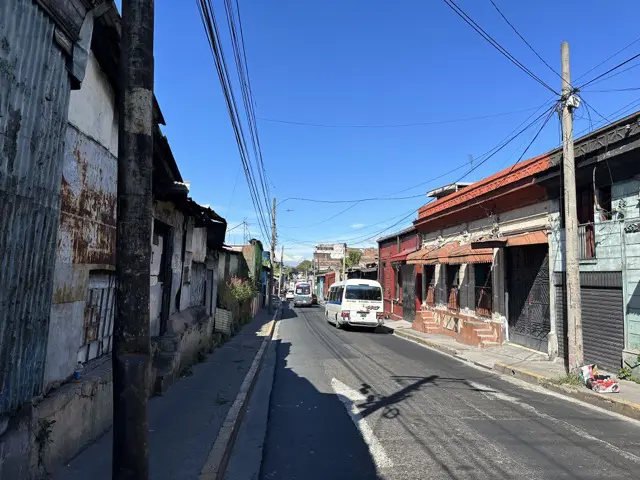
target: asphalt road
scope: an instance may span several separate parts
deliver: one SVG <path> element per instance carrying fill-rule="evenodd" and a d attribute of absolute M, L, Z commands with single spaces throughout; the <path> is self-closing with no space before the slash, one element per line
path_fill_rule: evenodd
<path fill-rule="evenodd" d="M 390 479 L 640 479 L 640 427 L 635 423 L 600 413 L 576 403 L 529 389 L 392 335 L 361 330 L 338 330 L 326 322 L 322 306 L 308 309 L 285 309 L 276 336 L 276 362 L 260 476 L 263 480 Z"/>

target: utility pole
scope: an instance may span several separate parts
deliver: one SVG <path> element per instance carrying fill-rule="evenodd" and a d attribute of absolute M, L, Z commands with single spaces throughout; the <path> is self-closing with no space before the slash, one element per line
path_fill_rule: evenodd
<path fill-rule="evenodd" d="M 281 267 L 280 269 L 281 273 L 279 283 L 279 297 L 282 294 L 284 270 L 284 245 L 282 245 L 281 248 Z"/>
<path fill-rule="evenodd" d="M 112 366 L 113 370 L 113 438 L 112 479 L 117 480 L 145 480 L 149 478 L 148 459 L 148 430 L 147 409 L 150 362 L 150 291 L 149 286 L 151 253 L 153 136 L 153 104 L 154 70 L 153 44 L 154 30 L 154 0 L 122 0 L 122 31 L 119 67 L 120 71 L 118 163 L 116 263 L 116 309 L 114 323 Z"/>
<path fill-rule="evenodd" d="M 578 107 L 578 100 L 572 89 L 571 84 L 568 42 L 563 42 L 561 47 L 562 67 L 562 108 L 561 112 L 563 145 L 563 180 L 564 202 L 565 232 L 565 251 L 567 298 L 567 315 L 568 361 L 569 371 L 574 372 L 584 364 L 581 310 L 581 299 L 578 250 L 578 228 L 576 198 L 576 189 L 573 132 L 573 110 Z"/>
<path fill-rule="evenodd" d="M 274 196 L 272 204 L 272 210 L 271 217 L 272 221 L 271 230 L 271 246 L 270 251 L 271 265 L 271 269 L 269 277 L 269 285 L 268 310 L 270 314 L 273 313 L 273 303 L 271 297 L 272 293 L 275 289 L 273 287 L 273 272 L 275 264 L 275 254 L 276 242 L 277 238 L 276 219 L 276 199 Z M 282 275 L 282 272 L 279 274 Z"/>
<path fill-rule="evenodd" d="M 347 249 L 347 245 L 345 242 L 344 246 L 343 263 L 342 267 L 343 267 L 343 276 L 342 280 L 344 281 L 346 278 L 346 263 Z"/>

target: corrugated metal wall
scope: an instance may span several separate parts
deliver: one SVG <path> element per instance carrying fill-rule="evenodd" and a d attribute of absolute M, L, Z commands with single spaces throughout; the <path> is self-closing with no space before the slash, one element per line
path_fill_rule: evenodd
<path fill-rule="evenodd" d="M 11 410 L 40 393 L 44 369 L 59 216 L 59 199 L 62 164 L 63 133 L 66 124 L 70 86 L 63 52 L 54 44 L 54 25 L 35 2 L 22 0 L 1 0 L 0 5 L 0 270 L 0 387 L 0 413 Z"/>
<path fill-rule="evenodd" d="M 622 282 L 622 276 L 620 272 L 580 272 L 581 290 L 584 357 L 585 363 L 594 363 L 606 370 L 615 372 L 620 368 L 622 359 L 622 352 L 624 345 L 624 324 Z M 556 311 L 559 354 L 561 358 L 567 359 L 567 340 L 566 336 L 567 324 L 566 289 L 564 285 L 564 274 L 556 272 L 554 280 L 556 291 Z"/>

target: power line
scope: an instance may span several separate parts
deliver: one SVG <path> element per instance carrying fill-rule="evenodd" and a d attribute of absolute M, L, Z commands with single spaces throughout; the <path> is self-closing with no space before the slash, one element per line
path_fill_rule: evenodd
<path fill-rule="evenodd" d="M 532 72 L 519 61 L 501 45 L 478 24 L 460 7 L 451 0 L 443 0 L 445 4 L 459 16 L 484 39 L 504 56 L 520 69 L 533 79 L 549 90 L 554 94 L 559 95 L 556 91 Z"/>
<path fill-rule="evenodd" d="M 640 57 L 640 53 L 635 55 L 615 66 L 606 71 L 587 82 L 581 85 L 578 89 L 582 89 L 587 86 L 594 83 L 597 79 L 598 80 L 621 67 L 632 61 L 637 58 Z"/>
<path fill-rule="evenodd" d="M 509 144 L 532 126 L 536 124 L 543 117 L 548 114 L 549 108 L 548 108 L 534 120 L 509 138 L 502 141 L 495 147 L 485 154 L 483 159 L 477 163 L 457 181 L 461 180 L 484 164 Z M 335 200 L 315 199 L 300 197 L 290 197 L 286 200 L 293 200 L 314 203 L 332 204 L 351 203 L 359 203 L 377 201 L 387 201 L 408 200 L 417 198 L 421 198 L 425 195 L 423 194 L 400 197 L 373 197 L 348 200 Z M 433 178 L 428 181 L 435 180 Z"/>
<path fill-rule="evenodd" d="M 511 115 L 536 110 L 534 108 L 525 109 L 481 116 L 445 120 L 441 120 L 422 122 L 395 124 L 332 124 L 304 122 L 277 119 L 262 117 L 258 117 L 258 120 L 271 123 L 277 123 L 301 126 L 328 128 L 354 128 L 358 129 L 373 128 L 399 128 L 436 125 L 474 121 Z"/>
<path fill-rule="evenodd" d="M 236 70 L 240 87 L 249 128 L 251 142 L 256 160 L 260 184 L 263 194 L 263 199 L 268 212 L 270 208 L 269 201 L 271 197 L 268 186 L 266 182 L 266 177 L 255 117 L 253 96 L 251 91 L 250 80 L 242 30 L 241 19 L 239 9 L 237 9 L 235 13 L 231 0 L 225 0 L 224 4 L 226 17 L 230 35 L 232 48 L 236 65 Z M 238 29 L 241 33 L 239 38 L 236 28 L 236 12 L 237 16 Z"/>
<path fill-rule="evenodd" d="M 262 201 L 254 176 L 252 163 L 248 153 L 247 142 L 240 116 L 223 49 L 219 30 L 211 0 L 196 0 L 198 8 L 220 82 L 228 113 L 234 133 L 251 198 L 262 234 L 265 239 L 270 240 L 269 231 L 265 217 Z M 247 108 L 247 100 L 246 93 L 241 80 L 241 87 L 246 110 Z M 247 109 L 246 115 L 251 118 L 251 113 Z M 237 64 L 238 69 L 244 71 L 243 67 Z M 236 45 L 234 45 L 234 55 L 236 55 Z"/>
<path fill-rule="evenodd" d="M 573 81 L 576 81 L 582 78 L 599 67 L 627 49 L 635 44 L 640 41 L 640 37 L 639 37 L 627 45 L 593 67 L 589 70 L 585 72 Z"/>
<path fill-rule="evenodd" d="M 548 107 L 545 111 L 532 122 L 509 139 L 500 143 L 498 147 L 494 148 L 492 153 L 485 158 L 480 164 L 485 162 L 525 131 L 546 115 L 546 117 L 541 127 L 529 143 L 516 162 L 514 166 L 518 164 L 538 137 L 552 116 L 555 109 L 555 101 L 552 106 Z M 417 209 L 413 209 L 406 213 L 400 215 L 402 218 L 393 224 L 385 228 L 374 233 L 349 239 L 342 241 L 352 245 L 355 245 L 368 242 L 375 238 L 379 238 L 384 233 L 404 222 L 421 208 L 434 201 L 430 200 Z M 460 181 L 480 165 L 476 165 L 454 182 L 455 183 Z M 295 244 L 315 246 L 313 243 L 305 243 L 299 240 L 291 239 Z M 389 220 L 378 222 L 383 223 Z"/>
<path fill-rule="evenodd" d="M 522 153 L 518 159 L 511 168 L 513 169 L 516 165 L 518 165 L 525 155 L 526 153 L 541 133 L 553 115 L 555 108 L 551 108 L 548 114 L 540 128 L 533 138 L 529 143 Z"/>
<path fill-rule="evenodd" d="M 562 76 L 542 58 L 542 57 L 534 48 L 519 32 L 516 28 L 507 18 L 499 8 L 493 0 L 489 0 L 495 9 L 500 15 L 504 20 L 512 29 L 518 36 L 529 48 L 548 68 L 550 70 L 555 74 L 562 79 Z"/>
<path fill-rule="evenodd" d="M 640 87 L 630 87 L 628 88 L 610 89 L 582 90 L 583 94 L 585 92 L 592 93 L 596 92 L 600 93 L 607 92 L 616 92 L 635 91 L 640 90 Z"/>

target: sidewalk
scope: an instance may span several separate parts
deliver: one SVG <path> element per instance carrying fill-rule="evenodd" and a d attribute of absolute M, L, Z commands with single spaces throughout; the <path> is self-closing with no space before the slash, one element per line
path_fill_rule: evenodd
<path fill-rule="evenodd" d="M 194 479 L 198 477 L 209 456 L 220 429 L 230 410 L 265 336 L 269 336 L 272 329 L 272 317 L 264 308 L 258 315 L 227 343 L 218 348 L 201 363 L 193 366 L 191 372 L 172 386 L 164 396 L 151 398 L 149 402 L 149 458 L 150 478 L 154 480 L 171 480 Z M 112 435 L 110 431 L 68 464 L 54 472 L 51 478 L 62 480 L 111 480 Z"/>
<path fill-rule="evenodd" d="M 616 394 L 598 394 L 582 386 L 578 387 L 559 383 L 561 379 L 566 378 L 565 368 L 561 363 L 549 361 L 547 355 L 510 343 L 506 343 L 498 347 L 483 349 L 459 343 L 446 335 L 427 334 L 413 330 L 409 321 L 385 321 L 385 327 L 393 331 L 395 335 L 418 343 L 485 368 L 525 381 L 582 401 L 635 419 L 640 420 L 640 385 L 633 382 L 620 380 L 620 392 Z"/>

